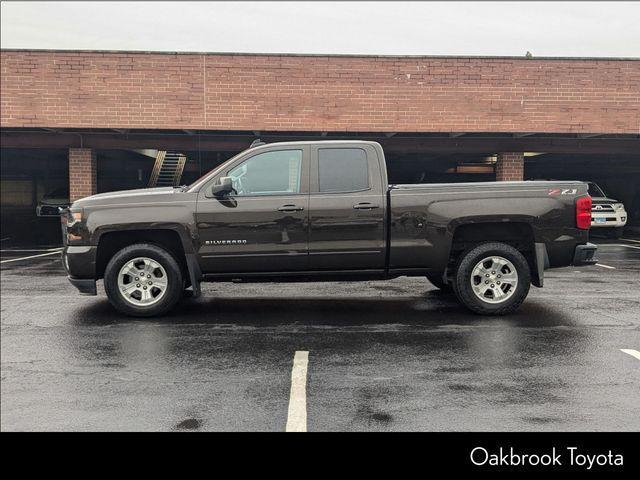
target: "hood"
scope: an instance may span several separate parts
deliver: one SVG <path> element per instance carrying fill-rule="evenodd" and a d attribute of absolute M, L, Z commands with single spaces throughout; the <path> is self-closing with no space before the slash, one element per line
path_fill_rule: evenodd
<path fill-rule="evenodd" d="M 87 205 L 96 205 L 104 203 L 121 203 L 129 201 L 134 202 L 146 201 L 147 199 L 151 201 L 159 195 L 171 195 L 181 190 L 173 187 L 158 187 L 156 188 L 149 188 L 128 190 L 116 191 L 98 194 L 83 198 L 74 202 L 73 206 L 80 207 Z"/>
<path fill-rule="evenodd" d="M 69 199 L 68 197 L 64 198 L 60 197 L 50 197 L 44 196 L 40 202 L 40 204 L 45 205 L 52 205 L 56 206 L 61 205 L 68 205 L 69 203 Z"/>

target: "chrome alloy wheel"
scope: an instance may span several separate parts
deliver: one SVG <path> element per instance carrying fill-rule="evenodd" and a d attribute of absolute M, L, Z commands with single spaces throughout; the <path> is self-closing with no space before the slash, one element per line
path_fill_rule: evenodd
<path fill-rule="evenodd" d="M 484 302 L 494 304 L 502 303 L 510 298 L 515 293 L 518 282 L 518 275 L 515 267 L 511 261 L 499 256 L 490 256 L 478 262 L 472 271 L 470 280 L 473 292 L 478 298 Z"/>
<path fill-rule="evenodd" d="M 167 274 L 164 268 L 156 261 L 147 257 L 140 257 L 132 260 L 123 265 L 118 274 L 118 290 L 124 299 L 129 303 L 136 306 L 149 306 L 158 302 L 165 294 L 168 284 Z"/>

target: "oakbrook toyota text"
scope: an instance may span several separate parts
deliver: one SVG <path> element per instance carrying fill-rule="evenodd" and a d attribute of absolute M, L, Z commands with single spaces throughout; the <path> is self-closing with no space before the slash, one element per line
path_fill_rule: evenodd
<path fill-rule="evenodd" d="M 498 451 L 493 453 L 482 447 L 476 447 L 470 453 L 470 460 L 474 465 L 481 466 L 561 466 L 565 465 L 583 467 L 587 470 L 591 470 L 595 466 L 624 466 L 624 460 L 623 455 L 614 453 L 610 450 L 605 453 L 591 453 L 581 452 L 578 447 L 567 447 L 565 452 L 559 451 L 553 446 L 549 453 L 541 454 L 522 453 L 514 451 L 514 448 L 504 449 L 501 446 Z"/>
<path fill-rule="evenodd" d="M 575 181 L 389 185 L 384 154 L 379 143 L 362 141 L 259 143 L 231 159 L 189 186 L 159 188 L 97 194 L 77 201 L 62 215 L 64 244 L 63 261 L 71 282 L 83 293 L 96 295 L 96 280 L 103 278 L 107 295 L 116 310 L 135 316 L 161 315 L 173 308 L 187 289 L 190 295 L 199 296 L 201 281 L 334 281 L 387 279 L 402 276 L 426 276 L 438 289 L 451 290 L 466 307 L 479 314 L 501 315 L 515 311 L 526 298 L 531 284 L 542 288 L 545 268 L 595 264 L 596 246 L 587 242 L 591 221 L 591 200 L 585 183 Z"/>

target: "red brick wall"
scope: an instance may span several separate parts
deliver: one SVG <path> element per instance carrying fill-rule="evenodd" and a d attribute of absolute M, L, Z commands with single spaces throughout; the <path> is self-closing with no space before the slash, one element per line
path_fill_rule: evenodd
<path fill-rule="evenodd" d="M 69 176 L 70 198 L 71 202 L 84 197 L 97 193 L 97 165 L 95 153 L 92 149 L 78 148 L 71 148 L 69 151 Z"/>
<path fill-rule="evenodd" d="M 8 51 L 1 52 L 1 127 L 159 128 L 311 131 L 476 132 L 636 133 L 640 131 L 640 60 L 533 60 L 504 58 L 355 57 L 248 55 Z"/>
<path fill-rule="evenodd" d="M 504 152 L 497 155 L 496 169 L 495 169 L 497 181 L 521 181 L 524 177 L 524 155 L 520 152 Z"/>

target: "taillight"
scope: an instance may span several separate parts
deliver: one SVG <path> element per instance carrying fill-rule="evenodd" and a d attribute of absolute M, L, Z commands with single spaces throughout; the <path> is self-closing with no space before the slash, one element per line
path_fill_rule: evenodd
<path fill-rule="evenodd" d="M 577 228 L 582 229 L 589 229 L 591 224 L 591 217 L 592 201 L 591 197 L 587 195 L 588 196 L 581 197 L 576 200 L 576 224 Z"/>

